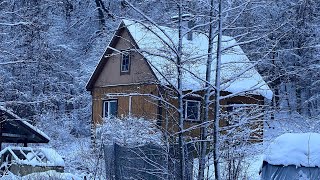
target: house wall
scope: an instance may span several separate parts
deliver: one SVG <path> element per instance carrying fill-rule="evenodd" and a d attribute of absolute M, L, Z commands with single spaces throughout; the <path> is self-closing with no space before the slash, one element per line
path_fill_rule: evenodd
<path fill-rule="evenodd" d="M 178 112 L 173 108 L 167 107 L 166 109 L 165 104 L 162 104 L 163 109 L 162 112 L 162 121 L 161 125 L 163 129 L 167 129 L 171 133 L 178 132 L 179 128 L 178 124 Z M 264 99 L 262 96 L 254 95 L 246 96 L 237 96 L 219 101 L 223 107 L 229 103 L 242 104 L 252 104 L 263 105 Z M 260 118 L 250 124 L 249 127 L 252 129 L 251 138 L 252 141 L 261 141 L 263 134 L 263 122 Z M 185 120 L 184 129 L 188 129 L 192 127 L 192 130 L 185 132 L 184 136 L 190 136 L 190 138 L 195 137 L 199 137 L 200 133 L 200 121 L 193 121 Z M 164 96 L 168 102 L 176 107 L 178 106 L 178 102 L 175 98 L 171 98 L 168 92 L 163 91 Z M 209 120 L 213 121 L 214 117 L 214 105 L 212 104 L 210 105 Z M 221 128 L 227 126 L 228 119 L 221 119 L 219 123 Z M 203 106 L 200 107 L 201 115 L 201 119 L 203 119 Z M 197 95 L 204 97 L 204 92 L 198 92 Z M 224 96 L 230 94 L 226 92 L 222 92 L 221 95 Z M 198 98 L 190 97 L 187 99 L 195 99 L 200 101 L 202 100 Z M 224 113 L 228 110 L 224 107 L 221 111 Z M 213 97 L 211 99 L 213 102 Z"/>
<path fill-rule="evenodd" d="M 118 99 L 118 117 L 125 117 L 129 115 L 129 94 L 136 93 L 142 95 L 138 96 L 131 96 L 131 115 L 137 117 L 153 120 L 157 119 L 161 124 L 162 129 L 166 129 L 171 134 L 178 132 L 178 112 L 174 108 L 167 106 L 163 103 L 159 103 L 159 101 L 146 95 L 153 95 L 157 96 L 160 92 L 158 86 L 153 84 L 138 84 L 134 85 L 130 85 L 114 86 L 94 88 L 92 92 L 92 100 L 93 108 L 92 117 L 95 125 L 103 123 L 102 117 L 103 111 L 103 101 L 110 99 Z M 263 104 L 263 96 L 238 96 L 227 99 L 221 101 L 221 105 L 227 105 L 228 102 L 246 104 Z M 200 126 L 196 127 L 196 126 L 202 122 L 190 121 L 186 120 L 184 129 L 195 127 L 191 130 L 185 133 L 186 136 L 195 137 L 199 137 L 200 133 Z M 261 139 L 262 133 L 263 121 L 258 121 L 251 124 L 250 128 L 259 130 L 252 131 L 252 137 L 253 141 Z M 176 107 L 178 106 L 177 99 L 169 95 L 168 91 L 161 91 L 163 97 L 171 104 Z M 123 93 L 128 96 L 108 97 L 107 93 Z M 214 116 L 214 105 L 210 106 L 209 120 L 213 120 Z M 227 125 L 227 120 L 223 118 L 220 122 L 220 126 L 223 127 Z M 228 95 L 224 91 L 221 95 Z M 159 110 L 159 104 L 161 104 L 161 110 Z M 226 109 L 222 109 L 222 111 L 226 111 Z M 198 94 L 203 95 L 203 92 Z"/>
<path fill-rule="evenodd" d="M 148 94 L 152 94 L 157 96 L 158 92 L 157 85 L 139 84 L 134 85 L 128 85 L 105 87 L 97 87 L 93 89 L 92 94 L 92 118 L 95 125 L 102 123 L 103 103 L 104 100 L 113 99 L 118 99 L 118 117 L 124 117 L 129 115 L 129 101 L 130 97 L 128 96 L 107 97 L 107 93 L 125 93 L 123 94 L 138 93 L 142 96 L 131 96 L 131 115 L 137 117 L 142 117 L 148 119 L 157 119 L 158 109 L 158 101 L 148 96 L 143 96 L 143 94 L 147 95 Z"/>
<path fill-rule="evenodd" d="M 222 105 L 228 105 L 228 103 L 251 104 L 256 105 L 258 106 L 254 106 L 251 108 L 256 108 L 252 111 L 257 113 L 251 116 L 257 116 L 265 110 L 262 106 L 264 105 L 264 97 L 259 95 L 248 95 L 246 96 L 237 96 L 220 101 Z M 250 137 L 249 141 L 252 142 L 261 142 L 263 139 L 263 128 L 264 116 L 260 116 L 260 117 L 255 118 L 252 120 L 248 120 L 247 124 L 242 126 L 242 128 L 249 128 L 244 130 L 243 129 L 237 129 L 240 131 L 245 131 L 245 130 L 250 131 Z M 220 122 L 220 126 L 226 126 L 227 124 L 228 119 L 224 119 Z M 223 111 L 227 111 L 226 107 L 225 109 L 224 107 Z M 227 94 L 229 93 L 225 93 L 225 95 Z"/>
<path fill-rule="evenodd" d="M 112 54 L 109 54 L 108 57 L 103 57 L 102 60 L 107 61 L 104 66 L 104 67 L 94 85 L 94 87 L 101 87 L 113 85 L 125 84 L 125 85 L 129 84 L 147 82 L 155 82 L 156 78 L 150 68 L 143 56 L 136 51 L 132 51 L 130 54 L 131 64 L 130 69 L 130 73 L 120 73 L 121 57 L 122 57 L 119 52 L 113 51 Z M 135 49 L 134 41 L 132 40 L 131 36 L 126 29 L 122 33 L 117 43 L 114 48 L 120 50 Z"/>

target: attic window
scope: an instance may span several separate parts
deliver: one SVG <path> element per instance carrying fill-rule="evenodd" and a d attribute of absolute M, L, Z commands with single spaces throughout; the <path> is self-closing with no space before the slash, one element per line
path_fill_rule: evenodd
<path fill-rule="evenodd" d="M 129 73 L 130 69 L 130 53 L 128 52 L 122 52 L 121 63 L 121 73 Z"/>
<path fill-rule="evenodd" d="M 185 100 L 184 103 L 184 112 L 183 114 L 185 119 L 188 120 L 195 121 L 199 121 L 200 119 L 200 101 L 194 100 Z"/>

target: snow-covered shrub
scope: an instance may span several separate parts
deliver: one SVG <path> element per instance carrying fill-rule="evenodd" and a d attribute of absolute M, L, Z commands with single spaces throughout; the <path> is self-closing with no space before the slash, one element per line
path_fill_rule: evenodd
<path fill-rule="evenodd" d="M 81 135 L 79 134 L 74 134 L 73 131 L 74 127 L 78 124 L 79 125 L 78 129 L 80 129 L 80 124 L 75 113 L 68 115 L 64 114 L 49 113 L 45 114 L 38 115 L 39 122 L 38 120 L 37 127 L 41 128 L 50 137 L 50 141 L 48 145 L 45 145 L 56 149 L 59 154 L 64 157 L 65 163 L 65 172 L 76 174 L 80 174 L 84 176 L 88 177 L 99 176 L 98 179 L 104 179 L 103 176 L 104 174 L 99 171 L 97 175 L 98 169 L 104 169 L 101 164 L 101 157 L 99 158 L 100 155 L 96 152 L 92 152 L 90 136 L 87 132 L 89 132 L 89 126 L 86 124 L 82 124 L 82 131 L 87 131 Z"/>
<path fill-rule="evenodd" d="M 126 146 L 133 146 L 142 145 L 148 143 L 152 143 L 161 144 L 162 140 L 162 134 L 160 130 L 156 127 L 155 122 L 150 121 L 140 118 L 129 117 L 121 119 L 115 118 L 109 119 L 105 119 L 105 123 L 101 127 L 97 128 L 97 136 L 102 142 L 106 144 L 114 142 Z"/>

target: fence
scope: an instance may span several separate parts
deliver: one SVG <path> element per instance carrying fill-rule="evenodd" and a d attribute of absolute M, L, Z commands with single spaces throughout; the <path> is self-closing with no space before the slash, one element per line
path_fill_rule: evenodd
<path fill-rule="evenodd" d="M 104 151 L 106 167 L 106 173 L 107 179 L 114 180 L 139 179 L 149 179 L 153 180 L 172 179 L 182 179 L 182 175 L 180 171 L 179 150 L 179 146 L 173 145 L 168 148 L 161 146 L 153 144 L 147 144 L 143 146 L 135 147 L 126 147 L 116 144 L 110 145 L 104 145 Z M 186 172 L 185 177 L 191 180 L 193 175 L 193 146 L 189 145 L 185 147 L 186 151 Z"/>

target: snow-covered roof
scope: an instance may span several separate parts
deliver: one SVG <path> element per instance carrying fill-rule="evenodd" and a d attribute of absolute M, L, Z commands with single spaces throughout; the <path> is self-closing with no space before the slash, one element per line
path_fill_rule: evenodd
<path fill-rule="evenodd" d="M 265 153 L 264 160 L 270 164 L 275 165 L 283 165 L 285 166 L 292 165 L 310 167 L 320 167 L 320 134 L 316 133 L 287 133 L 278 137 L 272 142 L 268 148 Z"/>
<path fill-rule="evenodd" d="M 177 47 L 178 41 L 178 34 L 176 29 L 172 28 L 141 23 L 129 20 L 123 20 L 124 25 L 126 26 L 136 43 L 140 51 L 147 60 L 158 79 L 162 83 L 176 85 L 177 83 L 177 73 L 175 63 L 167 58 L 167 57 L 174 52 L 169 49 Z M 268 86 L 259 73 L 255 69 L 253 64 L 245 54 L 234 38 L 227 36 L 223 36 L 222 41 L 223 41 L 222 46 L 224 50 L 222 56 L 221 76 L 223 84 L 222 85 L 222 90 L 234 93 L 240 93 L 244 92 L 261 95 L 271 100 L 273 94 Z M 205 79 L 206 61 L 208 49 L 208 38 L 206 34 L 195 32 L 194 31 L 192 40 L 187 40 L 187 36 L 183 38 L 183 83 L 183 90 L 201 90 L 205 85 L 202 79 Z M 212 83 L 214 82 L 216 58 L 213 60 L 212 67 Z M 216 51 L 215 42 L 214 44 L 213 50 Z M 213 53 L 215 58 L 216 52 Z M 174 58 L 174 55 L 170 56 Z"/>
<path fill-rule="evenodd" d="M 41 148 L 21 147 L 7 147 L 1 151 L 0 152 L 0 157 L 5 154 L 10 154 L 12 158 L 10 163 L 14 163 L 22 165 L 41 166 L 65 166 L 64 161 L 60 155 L 53 149 L 49 148 Z"/>
<path fill-rule="evenodd" d="M 14 118 L 14 119 L 10 121 L 6 121 L 5 123 L 9 123 L 13 124 L 20 123 L 24 125 L 24 126 L 37 133 L 41 136 L 43 136 L 40 138 L 45 138 L 46 141 L 50 141 L 50 138 L 43 132 L 29 123 L 25 120 L 21 118 L 17 115 L 3 106 L 0 105 L 0 111 L 2 111 L 12 118 Z M 17 127 L 17 125 L 12 125 L 15 127 Z M 18 133 L 20 132 L 16 132 L 14 133 Z"/>

